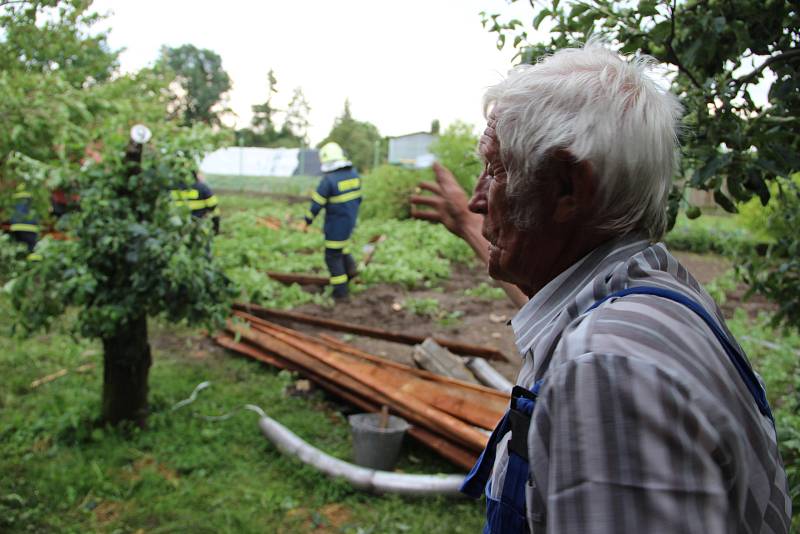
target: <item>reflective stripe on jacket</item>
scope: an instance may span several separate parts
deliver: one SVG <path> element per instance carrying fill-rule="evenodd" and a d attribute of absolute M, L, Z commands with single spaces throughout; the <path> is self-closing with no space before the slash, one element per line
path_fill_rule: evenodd
<path fill-rule="evenodd" d="M 354 167 L 345 167 L 325 174 L 314 192 L 309 210 L 306 214 L 306 219 L 310 224 L 324 206 L 326 211 L 324 227 L 326 246 L 330 243 L 337 243 L 333 248 L 343 248 L 350 237 L 355 226 L 361 201 L 361 179 Z"/>

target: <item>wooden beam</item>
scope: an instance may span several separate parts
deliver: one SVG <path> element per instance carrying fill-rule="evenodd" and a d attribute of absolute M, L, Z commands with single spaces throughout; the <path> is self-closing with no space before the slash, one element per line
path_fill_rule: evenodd
<path fill-rule="evenodd" d="M 470 470 L 477 459 L 476 454 L 462 447 L 419 426 L 411 426 L 408 431 L 410 436 L 439 454 L 444 458 L 465 469 Z M 362 397 L 332 382 L 328 381 L 313 373 L 304 373 L 311 380 L 319 386 L 335 396 L 366 412 L 375 413 L 379 412 L 381 405 L 371 399 Z M 274 366 L 280 369 L 287 368 L 281 360 L 270 355 L 266 351 L 245 343 L 237 343 L 232 336 L 225 334 L 220 334 L 214 337 L 217 343 L 226 348 L 257 360 Z"/>
<path fill-rule="evenodd" d="M 398 332 L 394 332 L 330 319 L 325 319 L 297 312 L 292 312 L 266 308 L 255 304 L 233 303 L 233 309 L 243 311 L 264 318 L 272 319 L 276 318 L 298 322 L 326 328 L 331 330 L 340 331 L 411 345 L 421 344 L 428 336 L 422 336 Z M 480 356 L 489 360 L 498 360 L 505 361 L 509 359 L 498 350 L 490 347 L 461 343 L 436 337 L 432 337 L 438 344 L 458 354 Z"/>
<path fill-rule="evenodd" d="M 281 283 L 288 284 L 297 283 L 301 285 L 309 285 L 324 286 L 329 283 L 329 277 L 324 277 L 315 275 L 290 273 L 283 273 L 268 271 L 265 273 L 271 278 Z"/>

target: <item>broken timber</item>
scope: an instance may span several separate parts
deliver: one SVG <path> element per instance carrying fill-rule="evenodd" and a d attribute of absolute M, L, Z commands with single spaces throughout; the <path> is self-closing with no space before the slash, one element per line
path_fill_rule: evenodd
<path fill-rule="evenodd" d="M 428 336 L 423 336 L 397 332 L 393 332 L 381 329 L 353 324 L 335 320 L 320 318 L 305 314 L 272 309 L 253 304 L 233 303 L 233 309 L 246 312 L 261 318 L 289 320 L 321 327 L 384 340 L 411 345 L 421 344 Z M 483 357 L 488 360 L 499 360 L 504 361 L 508 358 L 498 350 L 493 348 L 456 342 L 436 337 L 432 337 L 438 344 L 458 354 Z"/>
<path fill-rule="evenodd" d="M 328 336 L 322 339 L 240 312 L 234 314 L 250 324 L 228 322 L 228 331 L 239 335 L 241 342 L 224 333 L 215 338 L 220 345 L 278 368 L 298 372 L 332 394 L 361 409 L 375 413 L 384 405 L 413 424 L 411 436 L 461 467 L 469 469 L 488 438 L 487 430 L 493 427 L 508 405 L 508 396 L 487 388 L 436 375 L 368 354 Z"/>

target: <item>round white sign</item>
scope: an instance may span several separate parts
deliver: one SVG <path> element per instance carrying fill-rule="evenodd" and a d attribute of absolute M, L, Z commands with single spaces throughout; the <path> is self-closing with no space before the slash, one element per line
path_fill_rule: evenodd
<path fill-rule="evenodd" d="M 137 143 L 143 144 L 150 140 L 152 136 L 152 134 L 148 127 L 142 124 L 136 124 L 131 128 L 130 135 L 132 140 Z"/>

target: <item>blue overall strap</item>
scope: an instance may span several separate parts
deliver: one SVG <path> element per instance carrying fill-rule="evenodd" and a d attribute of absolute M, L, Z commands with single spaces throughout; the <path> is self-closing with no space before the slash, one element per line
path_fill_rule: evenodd
<path fill-rule="evenodd" d="M 470 497 L 477 499 L 483 494 L 492 471 L 496 456 L 496 448 L 503 436 L 511 430 L 511 420 L 509 411 L 506 412 L 493 431 L 485 448 L 463 482 L 460 491 Z M 512 397 L 511 402 L 511 407 L 525 412 L 529 415 L 532 414 L 534 403 L 531 399 Z M 533 396 L 537 395 L 543 380 L 538 380 L 532 389 Z M 515 389 L 520 387 L 516 385 Z"/>
<path fill-rule="evenodd" d="M 506 412 L 491 434 L 487 445 L 470 471 L 465 478 L 460 489 L 461 492 L 475 499 L 479 498 L 483 493 L 492 470 L 496 454 L 496 447 L 502 437 L 510 430 L 509 413 Z"/>
<path fill-rule="evenodd" d="M 770 419 L 774 423 L 774 418 L 767 400 L 765 391 L 757 379 L 744 356 L 730 340 L 715 320 L 700 304 L 683 294 L 669 289 L 654 287 L 640 286 L 627 288 L 613 293 L 594 303 L 586 312 L 590 312 L 607 300 L 632 295 L 653 295 L 668 299 L 686 306 L 703 319 L 720 343 L 753 397 L 761 413 Z"/>

